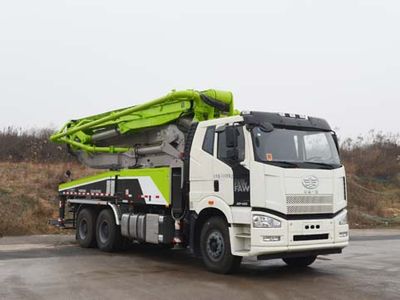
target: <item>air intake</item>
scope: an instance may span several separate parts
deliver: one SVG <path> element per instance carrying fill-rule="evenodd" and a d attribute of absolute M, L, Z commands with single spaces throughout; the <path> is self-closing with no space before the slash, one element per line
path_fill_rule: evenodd
<path fill-rule="evenodd" d="M 333 195 L 286 195 L 287 209 L 287 214 L 308 214 L 333 213 Z"/>

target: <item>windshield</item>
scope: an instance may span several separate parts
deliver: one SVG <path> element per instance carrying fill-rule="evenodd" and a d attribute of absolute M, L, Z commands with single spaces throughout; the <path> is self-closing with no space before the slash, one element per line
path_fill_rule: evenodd
<path fill-rule="evenodd" d="M 258 126 L 252 129 L 253 142 L 255 150 L 256 160 L 267 163 L 282 166 L 291 167 L 314 168 L 336 168 L 341 166 L 337 149 L 331 132 L 317 131 L 309 131 L 288 129 L 276 128 L 270 132 L 262 131 Z"/>

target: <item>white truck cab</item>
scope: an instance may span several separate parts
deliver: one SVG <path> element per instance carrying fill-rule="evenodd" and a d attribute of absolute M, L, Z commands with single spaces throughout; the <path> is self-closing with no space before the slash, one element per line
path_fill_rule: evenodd
<path fill-rule="evenodd" d="M 194 136 L 190 154 L 190 210 L 199 216 L 212 213 L 223 217 L 228 225 L 230 248 L 232 256 L 258 256 L 259 259 L 282 258 L 289 264 L 302 265 L 312 263 L 317 255 L 322 254 L 340 253 L 342 248 L 348 245 L 347 203 L 345 171 L 339 160 L 338 148 L 336 136 L 324 120 L 296 115 L 254 112 L 236 116 L 200 122 Z M 219 255 L 223 255 L 223 248 L 227 246 L 222 233 L 216 233 L 211 230 L 206 241 L 199 242 L 208 245 L 201 255 L 209 257 L 211 264 Z M 217 246 L 211 247 L 212 242 Z"/>

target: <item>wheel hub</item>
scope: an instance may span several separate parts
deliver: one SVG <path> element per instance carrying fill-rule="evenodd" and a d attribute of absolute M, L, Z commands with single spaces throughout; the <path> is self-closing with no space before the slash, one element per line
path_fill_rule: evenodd
<path fill-rule="evenodd" d="M 108 241 L 110 233 L 110 230 L 108 222 L 104 221 L 100 224 L 99 236 L 102 243 L 106 243 Z"/>
<path fill-rule="evenodd" d="M 88 229 L 87 221 L 84 219 L 82 219 L 79 225 L 79 236 L 81 240 L 83 240 L 87 237 Z"/>
<path fill-rule="evenodd" d="M 207 239 L 207 253 L 211 260 L 217 261 L 221 259 L 223 255 L 225 248 L 224 240 L 221 232 L 217 231 L 212 231 L 209 235 Z"/>

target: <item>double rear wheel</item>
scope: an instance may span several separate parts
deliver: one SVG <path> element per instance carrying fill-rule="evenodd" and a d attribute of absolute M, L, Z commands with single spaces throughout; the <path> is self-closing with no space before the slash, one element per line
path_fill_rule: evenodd
<path fill-rule="evenodd" d="M 78 215 L 76 227 L 76 238 L 81 247 L 87 248 L 96 246 L 103 251 L 109 252 L 121 249 L 126 243 L 125 239 L 121 235 L 120 227 L 116 223 L 113 212 L 109 209 L 104 209 L 99 212 L 93 208 L 83 208 Z"/>
<path fill-rule="evenodd" d="M 76 238 L 80 246 L 84 248 L 96 247 L 96 210 L 89 208 L 83 208 L 79 213 L 77 218 L 76 231 Z"/>

